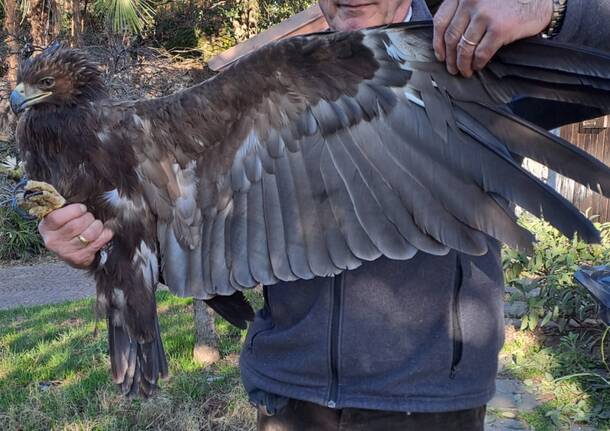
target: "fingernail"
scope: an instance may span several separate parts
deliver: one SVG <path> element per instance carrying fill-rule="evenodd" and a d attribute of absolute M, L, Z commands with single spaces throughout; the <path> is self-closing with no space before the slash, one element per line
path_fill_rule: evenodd
<path fill-rule="evenodd" d="M 82 213 L 86 213 L 87 212 L 87 208 L 84 204 L 80 204 L 79 207 Z"/>

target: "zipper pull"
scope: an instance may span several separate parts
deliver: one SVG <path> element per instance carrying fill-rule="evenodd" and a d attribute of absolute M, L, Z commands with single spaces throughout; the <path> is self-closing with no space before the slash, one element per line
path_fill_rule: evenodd
<path fill-rule="evenodd" d="M 450 379 L 454 379 L 456 375 L 457 370 L 457 366 L 456 365 L 452 365 L 450 373 Z"/>

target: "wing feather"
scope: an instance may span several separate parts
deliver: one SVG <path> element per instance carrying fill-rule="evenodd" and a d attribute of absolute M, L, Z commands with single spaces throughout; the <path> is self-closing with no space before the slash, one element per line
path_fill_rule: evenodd
<path fill-rule="evenodd" d="M 164 129 L 144 128 L 149 134 L 141 145 L 160 146 L 141 151 L 139 174 L 150 183 L 143 189 L 156 216 L 165 278 L 173 291 L 206 299 L 263 284 L 333 275 L 379 257 L 409 259 L 418 251 L 441 255 L 452 249 L 477 256 L 486 252 L 488 236 L 524 249 L 530 245 L 533 236 L 519 226 L 507 203 L 515 203 L 548 220 L 568 236 L 576 232 L 588 242 L 600 239 L 592 224 L 568 202 L 518 165 L 509 154 L 528 155 L 583 183 L 610 195 L 610 169 L 591 156 L 508 112 L 504 106 L 519 96 L 582 104 L 610 112 L 610 55 L 538 40 L 521 41 L 502 50 L 489 67 L 470 80 L 449 75 L 433 55 L 431 23 L 413 23 L 347 33 L 331 33 L 297 37 L 260 49 L 209 81 L 168 98 L 133 104 L 144 124 L 166 124 Z M 188 120 L 188 130 L 173 130 L 181 121 L 165 122 L 167 116 Z"/>

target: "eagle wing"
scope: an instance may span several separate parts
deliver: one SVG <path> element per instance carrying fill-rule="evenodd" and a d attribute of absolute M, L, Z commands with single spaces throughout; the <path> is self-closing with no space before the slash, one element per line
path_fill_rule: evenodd
<path fill-rule="evenodd" d="M 518 97 L 533 97 L 595 107 L 610 112 L 610 57 L 602 53 L 538 40 L 523 41 L 503 49 L 483 72 L 470 79 L 450 75 L 433 56 L 431 23 L 413 23 L 347 33 L 325 33 L 294 38 L 260 49 L 213 79 L 170 97 L 136 104 L 135 121 L 143 132 L 139 147 L 139 175 L 146 179 L 146 199 L 156 214 L 164 279 L 174 293 L 207 299 L 264 284 L 335 275 L 382 256 L 394 259 L 409 259 L 418 251 L 442 256 L 451 249 L 477 256 L 487 252 L 488 236 L 524 250 L 531 246 L 532 235 L 518 225 L 506 202 L 517 204 L 539 217 L 543 216 L 566 235 L 577 234 L 588 242 L 598 241 L 598 233 L 590 222 L 564 198 L 523 169 L 510 155 L 528 156 L 610 197 L 610 171 L 604 164 L 574 146 L 512 114 L 505 105 Z"/>

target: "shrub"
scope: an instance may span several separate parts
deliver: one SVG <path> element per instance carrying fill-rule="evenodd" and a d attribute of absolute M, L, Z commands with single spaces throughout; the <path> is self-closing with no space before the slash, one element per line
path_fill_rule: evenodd
<path fill-rule="evenodd" d="M 3 206 L 0 209 L 0 261 L 27 259 L 39 255 L 42 251 L 44 246 L 41 238 L 37 230 L 37 226 L 35 221 L 27 221 L 23 219 L 13 210 L 9 207 Z"/>
<path fill-rule="evenodd" d="M 272 0 L 229 0 L 225 2 L 214 2 L 209 0 L 172 2 L 158 9 L 155 19 L 154 32 L 156 42 L 166 49 L 176 51 L 186 51 L 192 54 L 201 53 L 206 60 L 241 41 L 276 24 L 313 4 L 314 0 L 298 0 L 294 1 Z"/>
<path fill-rule="evenodd" d="M 610 223 L 597 223 L 596 227 L 600 230 L 602 238 L 601 244 L 588 245 L 576 238 L 568 239 L 547 223 L 528 215 L 522 215 L 519 222 L 535 234 L 537 240 L 532 257 L 505 247 L 503 251 L 503 265 L 506 283 L 518 289 L 527 300 L 527 313 L 522 320 L 522 328 L 534 329 L 538 325 L 544 326 L 551 321 L 555 322 L 561 331 L 565 330 L 567 324 L 572 320 L 579 323 L 588 318 L 596 318 L 597 306 L 587 290 L 574 281 L 573 274 L 580 266 L 608 264 L 610 255 Z"/>

